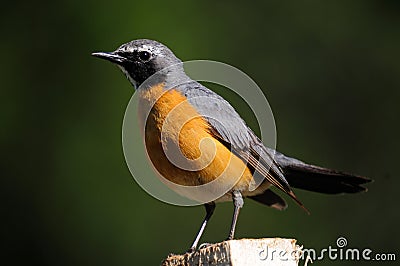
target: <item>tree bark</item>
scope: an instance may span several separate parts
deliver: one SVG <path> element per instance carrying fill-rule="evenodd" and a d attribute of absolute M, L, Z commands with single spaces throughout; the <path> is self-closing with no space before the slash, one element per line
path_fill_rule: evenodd
<path fill-rule="evenodd" d="M 260 265 L 289 266 L 297 266 L 301 255 L 302 255 L 301 247 L 296 244 L 296 239 L 268 238 L 264 238 L 262 239 L 251 239 L 231 240 L 218 243 L 212 244 L 194 252 L 181 255 L 170 254 L 162 263 L 162 266 L 193 266 L 197 265 L 206 266 L 216 265 L 231 266 L 256 266 Z"/>

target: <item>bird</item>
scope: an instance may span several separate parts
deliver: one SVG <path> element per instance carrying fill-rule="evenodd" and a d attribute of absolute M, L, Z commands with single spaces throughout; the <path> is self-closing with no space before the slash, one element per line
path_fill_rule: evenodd
<path fill-rule="evenodd" d="M 243 198 L 249 198 L 278 210 L 285 210 L 288 203 L 270 187 L 274 187 L 286 194 L 308 213 L 310 212 L 295 195 L 293 188 L 328 194 L 354 193 L 368 191 L 364 185 L 372 180 L 369 178 L 317 166 L 287 156 L 265 145 L 246 123 L 230 103 L 221 96 L 188 76 L 182 66 L 182 61 L 165 45 L 154 40 L 138 39 L 123 44 L 112 52 L 93 52 L 93 56 L 110 61 L 122 70 L 139 95 L 139 115 L 144 126 L 144 138 L 148 156 L 153 166 L 163 177 L 176 184 L 194 186 L 206 184 L 218 178 L 224 171 L 225 177 L 220 183 L 231 182 L 231 189 L 219 198 L 204 203 L 206 213 L 199 230 L 188 251 L 192 252 L 196 250 L 201 237 L 216 207 L 216 202 L 225 201 L 233 201 L 234 210 L 227 240 L 234 240 L 235 230 L 240 210 L 244 204 Z M 187 165 L 194 169 L 187 169 L 171 162 L 166 153 L 166 146 L 168 150 L 178 149 L 188 160 Z M 255 190 L 250 189 L 256 174 L 262 176 L 262 182 Z M 208 139 L 208 144 L 200 143 L 204 139 Z"/>

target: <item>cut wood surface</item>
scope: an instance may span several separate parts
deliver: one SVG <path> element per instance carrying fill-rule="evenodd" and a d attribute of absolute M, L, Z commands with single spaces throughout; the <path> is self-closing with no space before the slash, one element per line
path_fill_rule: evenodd
<path fill-rule="evenodd" d="M 268 238 L 264 238 L 262 239 L 250 239 L 230 240 L 219 243 L 211 244 L 192 253 L 188 253 L 180 255 L 171 254 L 162 262 L 162 266 L 193 266 L 202 265 L 207 266 L 211 265 L 238 266 L 257 266 L 261 265 L 292 266 L 298 265 L 302 247 L 296 244 L 296 239 Z"/>

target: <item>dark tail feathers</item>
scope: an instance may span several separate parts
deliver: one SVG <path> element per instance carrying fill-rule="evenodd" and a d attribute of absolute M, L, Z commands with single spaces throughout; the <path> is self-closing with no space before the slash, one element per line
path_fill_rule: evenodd
<path fill-rule="evenodd" d="M 350 174 L 307 164 L 296 162 L 297 163 L 287 164 L 282 167 L 286 178 L 289 184 L 293 187 L 306 190 L 328 194 L 349 193 L 354 193 L 366 191 L 368 189 L 361 185 L 371 181 L 372 180 L 365 177 Z"/>

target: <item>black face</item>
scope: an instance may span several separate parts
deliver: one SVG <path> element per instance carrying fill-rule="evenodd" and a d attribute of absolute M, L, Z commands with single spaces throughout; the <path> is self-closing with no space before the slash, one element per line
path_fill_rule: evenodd
<path fill-rule="evenodd" d="M 106 53 L 104 52 L 93 53 L 92 55 L 112 62 L 118 65 L 127 76 L 134 86 L 138 86 L 155 73 L 169 66 L 181 63 L 181 62 L 172 52 L 172 51 L 162 44 L 155 41 L 142 39 L 143 40 L 137 40 L 124 44 L 113 52 Z"/>

